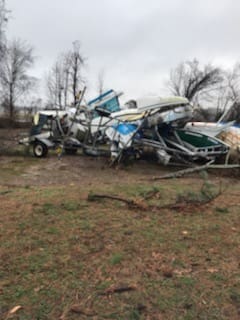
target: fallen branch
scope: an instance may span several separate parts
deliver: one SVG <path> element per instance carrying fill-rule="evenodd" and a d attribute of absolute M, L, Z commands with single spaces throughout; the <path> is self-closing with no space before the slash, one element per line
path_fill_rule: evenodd
<path fill-rule="evenodd" d="M 190 207 L 194 205 L 203 206 L 213 201 L 224 193 L 227 190 L 222 188 L 222 182 L 220 184 L 218 192 L 213 194 L 209 191 L 204 189 L 204 183 L 199 193 L 198 199 L 192 199 L 188 197 L 188 195 L 182 197 L 182 201 L 176 201 L 173 203 L 157 206 L 159 205 L 150 205 L 146 203 L 147 196 L 145 199 L 139 199 L 138 203 L 137 201 L 136 201 L 113 195 L 101 194 L 96 194 L 90 193 L 88 196 L 88 201 L 96 201 L 100 199 L 107 199 L 119 201 L 127 204 L 130 209 L 148 210 L 154 212 L 165 209 L 174 210 L 178 211 L 183 210 L 187 207 L 192 208 Z M 151 198 L 158 194 L 158 191 L 154 191 L 149 198 Z M 200 196 L 205 196 L 201 199 Z"/>
<path fill-rule="evenodd" d="M 210 164 L 209 169 L 235 169 L 240 168 L 240 165 L 238 164 L 221 164 L 223 165 L 219 164 L 215 164 L 217 165 L 211 165 Z"/>
<path fill-rule="evenodd" d="M 208 169 L 210 166 L 214 161 L 215 160 L 212 160 L 207 163 L 207 164 L 200 166 L 192 168 L 188 168 L 183 170 L 180 170 L 176 172 L 160 176 L 156 177 L 154 177 L 150 180 L 158 180 L 163 179 L 178 178 L 184 176 L 184 175 L 192 173 L 197 172 Z"/>
<path fill-rule="evenodd" d="M 132 200 L 130 200 L 116 196 L 107 195 L 99 194 L 91 194 L 89 199 L 89 197 L 88 196 L 88 201 L 96 201 L 99 199 L 107 199 L 116 200 L 127 204 L 131 209 L 134 208 L 139 207 L 137 208 L 144 209 L 142 208 L 144 207 L 140 206 Z M 150 206 L 146 205 L 144 206 L 145 210 L 146 208 L 151 211 L 155 211 L 161 209 L 169 209 L 178 210 L 186 205 L 187 204 L 182 202 L 180 203 L 173 203 L 161 206 Z"/>
<path fill-rule="evenodd" d="M 99 293 L 99 295 L 110 295 L 116 293 L 120 293 L 136 290 L 136 287 L 132 286 L 123 286 L 125 287 L 120 287 L 110 288 L 106 290 L 103 292 Z"/>
<path fill-rule="evenodd" d="M 134 208 L 143 209 L 143 206 L 135 201 L 133 200 L 131 200 L 117 196 L 112 195 L 100 194 L 96 194 L 90 193 L 87 200 L 90 201 L 97 201 L 99 199 L 107 199 L 114 200 L 125 203 L 126 204 L 131 208 Z M 145 209 L 145 206 L 144 207 Z"/>

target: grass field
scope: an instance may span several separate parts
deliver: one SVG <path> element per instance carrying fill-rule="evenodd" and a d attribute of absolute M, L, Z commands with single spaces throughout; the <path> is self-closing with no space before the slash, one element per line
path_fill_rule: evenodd
<path fill-rule="evenodd" d="M 238 179 L 213 175 L 197 175 L 185 178 L 152 182 L 148 179 L 143 179 L 143 167 L 141 172 L 141 176 L 137 181 L 134 168 L 111 171 L 112 181 L 109 177 L 107 169 L 102 173 L 101 169 L 97 168 L 101 179 L 94 181 L 94 175 L 78 182 L 70 180 L 63 164 L 57 169 L 59 174 L 65 176 L 64 182 L 58 181 L 38 185 L 35 180 L 25 181 L 28 170 L 36 175 L 36 165 L 44 170 L 47 163 L 51 163 L 52 159 L 47 159 L 41 163 L 29 158 L 25 162 L 16 157 L 2 163 L 2 182 L 0 186 L 0 319 L 38 320 L 53 319 L 65 320 L 84 319 L 154 320 L 159 319 L 240 319 L 240 207 L 239 202 L 240 184 Z M 95 198 L 95 194 L 116 196 L 121 199 Z M 119 178 L 124 176 L 129 177 L 125 182 Z"/>

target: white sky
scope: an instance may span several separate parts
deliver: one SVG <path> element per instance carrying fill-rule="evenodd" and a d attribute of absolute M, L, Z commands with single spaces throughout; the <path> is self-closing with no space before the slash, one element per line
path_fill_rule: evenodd
<path fill-rule="evenodd" d="M 124 91 L 126 99 L 134 98 L 146 94 L 153 94 L 162 95 L 166 94 L 165 83 L 172 68 L 176 67 L 179 63 L 188 59 L 196 58 L 202 63 L 212 63 L 224 67 L 231 67 L 235 62 L 240 61 L 240 43 L 239 39 L 240 21 L 240 0 L 101 0 L 6 0 L 7 7 L 12 11 L 8 26 L 7 34 L 8 38 L 21 38 L 34 47 L 37 58 L 32 74 L 41 79 L 51 67 L 60 53 L 72 49 L 72 41 L 80 40 L 82 53 L 87 59 L 87 66 L 85 73 L 88 80 L 88 94 L 91 99 L 96 95 L 98 74 L 104 69 L 104 84 L 107 89 L 112 88 L 118 91 Z"/>

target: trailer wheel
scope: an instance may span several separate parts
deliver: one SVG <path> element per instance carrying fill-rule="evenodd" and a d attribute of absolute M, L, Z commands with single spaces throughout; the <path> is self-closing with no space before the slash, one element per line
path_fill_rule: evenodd
<path fill-rule="evenodd" d="M 34 143 L 33 148 L 33 152 L 35 157 L 41 158 L 46 156 L 48 152 L 48 150 L 47 146 L 43 143 L 39 141 L 38 141 Z"/>

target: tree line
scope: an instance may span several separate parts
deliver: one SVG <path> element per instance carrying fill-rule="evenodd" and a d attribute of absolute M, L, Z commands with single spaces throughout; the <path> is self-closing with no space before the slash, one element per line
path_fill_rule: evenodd
<path fill-rule="evenodd" d="M 10 120 L 14 120 L 17 112 L 17 107 L 20 99 L 24 100 L 28 94 L 35 89 L 38 83 L 37 79 L 29 74 L 33 66 L 35 61 L 34 51 L 31 45 L 20 39 L 8 40 L 6 34 L 9 12 L 6 8 L 5 0 L 0 0 L 0 104 L 4 109 L 5 114 Z M 82 76 L 82 68 L 85 64 L 85 60 L 80 51 L 80 45 L 79 41 L 75 41 L 71 50 L 66 51 L 59 56 L 46 77 L 47 99 L 47 105 L 56 108 L 63 109 L 71 103 L 76 104 L 79 92 L 84 80 Z"/>
<path fill-rule="evenodd" d="M 231 106 L 235 105 L 235 117 L 240 118 L 239 96 L 240 64 L 236 64 L 231 70 L 224 70 L 211 64 L 201 65 L 197 59 L 181 62 L 179 65 L 170 71 L 169 79 L 167 86 L 170 94 L 186 97 L 204 113 L 206 109 L 201 107 L 211 104 L 215 106 L 216 112 L 216 118 Z M 5 0 L 0 0 L 0 103 L 9 119 L 14 120 L 16 115 L 17 109 L 20 99 L 24 99 L 29 93 L 35 89 L 38 83 L 37 79 L 29 74 L 35 62 L 34 50 L 31 46 L 21 39 L 8 40 L 6 34 L 9 12 L 6 8 Z M 81 52 L 80 41 L 74 41 L 71 49 L 59 55 L 54 64 L 50 69 L 46 77 L 47 105 L 53 108 L 63 109 L 70 104 L 76 104 L 78 99 L 78 94 L 85 81 L 82 71 L 86 61 Z M 99 92 L 103 92 L 104 72 L 99 75 Z"/>
<path fill-rule="evenodd" d="M 217 120 L 223 113 L 231 108 L 231 112 L 235 114 L 228 114 L 228 120 L 236 120 L 240 123 L 240 64 L 236 63 L 232 69 L 228 70 L 224 70 L 211 64 L 201 65 L 197 59 L 193 59 L 193 60 L 180 63 L 177 67 L 171 70 L 168 83 L 168 87 L 173 95 L 177 95 L 186 97 L 196 106 L 197 106 L 203 117 L 207 111 L 206 106 L 214 106 L 215 114 L 215 120 Z"/>

